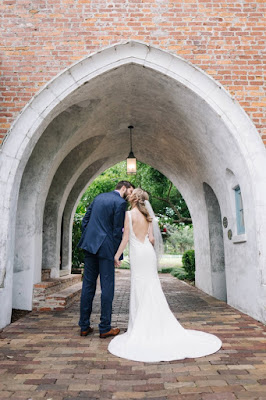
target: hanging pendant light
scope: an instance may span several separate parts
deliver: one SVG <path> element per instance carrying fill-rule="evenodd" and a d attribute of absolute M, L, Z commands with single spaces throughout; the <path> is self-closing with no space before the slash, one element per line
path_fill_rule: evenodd
<path fill-rule="evenodd" d="M 130 152 L 127 158 L 127 174 L 136 174 L 137 168 L 136 163 L 136 159 L 133 152 L 132 147 L 132 130 L 134 127 L 130 125 L 128 127 L 130 131 Z"/>

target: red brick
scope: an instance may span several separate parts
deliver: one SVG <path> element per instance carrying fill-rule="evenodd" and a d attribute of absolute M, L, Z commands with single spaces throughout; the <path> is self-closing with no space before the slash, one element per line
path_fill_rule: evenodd
<path fill-rule="evenodd" d="M 225 393 L 213 393 L 203 394 L 202 396 L 202 400 L 232 400 L 236 399 L 236 396 L 232 393 L 227 392 L 229 393 L 223 392 Z"/>
<path fill-rule="evenodd" d="M 49 384 L 54 384 L 56 381 L 56 379 L 29 379 L 25 381 L 24 384 L 28 385 L 32 385 Z"/>
<path fill-rule="evenodd" d="M 263 67 L 265 63 L 264 52 L 265 34 L 263 15 L 265 0 L 253 2 L 233 2 L 226 0 L 202 0 L 198 2 L 183 0 L 168 2 L 153 0 L 138 0 L 129 2 L 117 0 L 108 3 L 99 1 L 89 2 L 85 0 L 45 0 L 35 0 L 33 6 L 29 8 L 27 1 L 3 0 L 0 7 L 3 32 L 1 39 L 2 54 L 1 63 L 3 92 L 8 100 L 2 102 L 6 120 L 0 130 L 0 142 L 5 135 L 18 114 L 36 92 L 55 76 L 76 61 L 93 52 L 123 40 L 140 40 L 174 53 L 198 66 L 217 80 L 235 97 L 253 121 L 262 136 L 263 130 L 262 117 L 254 114 L 264 114 Z M 241 93 L 234 93 L 238 86 Z"/>

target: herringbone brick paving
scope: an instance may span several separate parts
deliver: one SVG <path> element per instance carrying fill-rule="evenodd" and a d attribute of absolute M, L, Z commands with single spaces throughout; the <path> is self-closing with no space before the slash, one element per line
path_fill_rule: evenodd
<path fill-rule="evenodd" d="M 103 340 L 99 339 L 98 327 L 100 307 L 100 293 L 98 287 L 94 303 L 92 323 L 95 328 L 94 335 L 80 338 L 78 325 L 79 311 L 79 303 L 75 302 L 68 310 L 57 312 L 33 312 L 4 329 L 0 335 L 0 399 L 37 399 L 41 398 L 54 400 L 71 399 L 103 399 L 204 400 L 266 400 L 266 353 L 265 326 L 248 316 L 232 308 L 223 302 L 215 299 L 167 274 L 160 277 L 164 291 L 171 309 L 185 328 L 196 329 L 216 334 L 224 343 L 219 352 L 209 356 L 193 359 L 156 363 L 135 362 L 118 358 L 108 353 L 107 348 L 110 338 Z M 120 270 L 116 274 L 116 293 L 114 301 L 113 326 L 118 325 L 123 330 L 127 328 L 129 299 L 130 271 Z"/>

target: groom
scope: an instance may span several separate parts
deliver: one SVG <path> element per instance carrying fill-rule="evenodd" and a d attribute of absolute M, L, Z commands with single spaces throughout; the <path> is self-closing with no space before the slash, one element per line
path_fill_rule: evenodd
<path fill-rule="evenodd" d="M 100 338 L 105 338 L 111 336 L 115 336 L 120 332 L 120 328 L 111 328 L 112 305 L 114 294 L 114 256 L 121 242 L 126 208 L 127 203 L 125 199 L 132 193 L 134 187 L 129 181 L 120 181 L 116 186 L 115 190 L 111 192 L 98 195 L 93 201 L 89 207 L 82 221 L 82 236 L 77 246 L 83 249 L 85 254 L 84 261 L 84 272 L 80 308 L 80 316 L 79 325 L 81 329 L 80 336 L 86 336 L 94 331 L 90 324 L 90 318 L 92 310 L 92 305 L 95 294 L 98 275 L 100 274 L 101 292 L 101 318 L 99 326 Z"/>

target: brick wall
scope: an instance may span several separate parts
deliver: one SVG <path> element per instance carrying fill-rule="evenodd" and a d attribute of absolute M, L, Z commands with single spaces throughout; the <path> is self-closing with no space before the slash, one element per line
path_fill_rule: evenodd
<path fill-rule="evenodd" d="M 171 0 L 0 0 L 0 16 L 2 29 L 1 38 L 1 82 L 0 141 L 1 143 L 16 116 L 38 90 L 62 70 L 93 52 L 111 44 L 130 39 L 139 40 L 176 54 L 198 66 L 222 84 L 241 105 L 253 121 L 266 145 L 265 115 L 263 112 L 266 101 L 263 73 L 265 66 L 265 26 L 265 0 L 238 0 Z"/>

